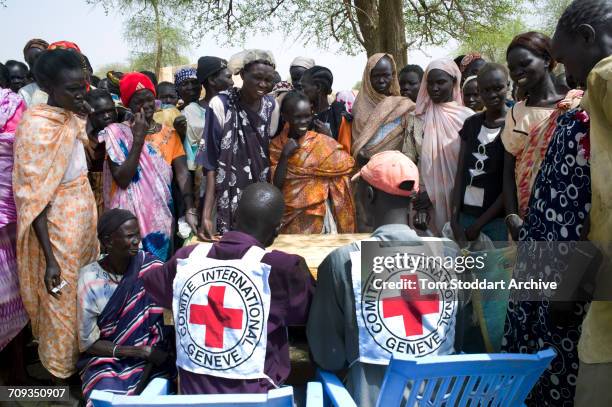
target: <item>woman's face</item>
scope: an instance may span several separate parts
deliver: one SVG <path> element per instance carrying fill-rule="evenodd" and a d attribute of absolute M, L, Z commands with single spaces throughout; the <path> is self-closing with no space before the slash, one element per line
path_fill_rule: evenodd
<path fill-rule="evenodd" d="M 94 111 L 88 116 L 92 125 L 95 130 L 101 130 L 112 123 L 116 123 L 118 116 L 117 110 L 114 103 L 110 97 L 100 97 L 91 101 L 90 104 Z"/>
<path fill-rule="evenodd" d="M 290 137 L 297 138 L 295 139 L 302 137 L 307 131 L 312 119 L 312 115 L 311 106 L 309 102 L 305 100 L 299 100 L 288 108 L 286 113 L 284 116 L 285 121 L 289 124 L 289 133 Z"/>
<path fill-rule="evenodd" d="M 432 102 L 436 104 L 449 102 L 452 101 L 453 95 L 453 91 L 455 80 L 451 75 L 440 69 L 434 69 L 429 72 L 427 79 L 427 90 Z"/>
<path fill-rule="evenodd" d="M 178 102 L 178 96 L 176 90 L 174 86 L 166 85 L 158 86 L 158 93 L 157 98 L 161 101 L 163 105 L 168 105 L 175 106 Z"/>
<path fill-rule="evenodd" d="M 253 100 L 261 98 L 272 91 L 274 78 L 274 68 L 269 65 L 261 63 L 250 64 L 249 68 L 242 71 L 241 76 L 243 80 L 243 85 L 241 91 L 242 94 Z"/>
<path fill-rule="evenodd" d="M 303 76 L 301 81 L 302 91 L 309 99 L 313 103 L 318 100 L 321 92 L 319 87 L 311 80 L 310 76 L 306 75 L 307 76 Z"/>
<path fill-rule="evenodd" d="M 76 113 L 82 113 L 84 110 L 84 102 L 88 84 L 85 72 L 79 68 L 61 69 L 56 79 L 47 90 L 51 99 L 54 101 L 57 106 Z"/>
<path fill-rule="evenodd" d="M 478 84 L 476 80 L 470 80 L 463 88 L 463 97 L 464 105 L 475 111 L 480 111 L 483 107 L 483 103 L 479 93 Z"/>
<path fill-rule="evenodd" d="M 227 90 L 234 86 L 232 75 L 228 68 L 224 68 L 216 74 L 211 78 L 209 83 L 211 84 L 214 91 L 219 92 Z"/>
<path fill-rule="evenodd" d="M 527 92 L 539 84 L 544 78 L 548 72 L 550 61 L 535 54 L 526 48 L 520 47 L 514 47 L 507 55 L 507 61 L 512 80 L 522 89 Z"/>
<path fill-rule="evenodd" d="M 508 89 L 508 81 L 504 73 L 498 70 L 492 70 L 477 78 L 480 97 L 485 107 L 489 110 L 494 110 L 498 111 L 503 108 L 506 101 L 506 97 Z"/>
<path fill-rule="evenodd" d="M 132 112 L 135 113 L 139 112 L 142 108 L 144 111 L 145 119 L 149 124 L 153 120 L 153 116 L 155 112 L 155 98 L 154 93 L 147 89 L 142 89 L 134 93 L 129 103 L 129 107 Z"/>
<path fill-rule="evenodd" d="M 393 67 L 390 59 L 386 56 L 381 58 L 371 71 L 370 74 L 370 83 L 374 90 L 378 93 L 388 96 L 392 80 L 393 80 Z"/>
<path fill-rule="evenodd" d="M 414 102 L 416 102 L 417 96 L 420 89 L 421 81 L 419 75 L 415 72 L 404 72 L 399 76 L 399 80 L 400 90 L 402 96 L 410 98 Z"/>
<path fill-rule="evenodd" d="M 109 256 L 112 256 L 116 258 L 123 258 L 136 256 L 139 250 L 139 246 L 141 239 L 139 227 L 137 220 L 131 219 L 122 224 L 110 237 L 106 244 L 106 248 Z"/>
<path fill-rule="evenodd" d="M 201 86 L 198 80 L 193 78 L 182 81 L 177 88 L 178 95 L 179 95 L 186 105 L 199 100 L 201 92 Z"/>

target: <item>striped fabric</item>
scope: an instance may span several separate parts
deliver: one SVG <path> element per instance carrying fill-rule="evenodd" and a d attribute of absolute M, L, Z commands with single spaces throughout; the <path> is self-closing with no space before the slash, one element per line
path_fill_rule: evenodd
<path fill-rule="evenodd" d="M 165 327 L 163 321 L 162 308 L 156 305 L 145 291 L 141 278 L 150 269 L 162 264 L 157 258 L 140 250 L 138 255 L 133 258 L 127 271 L 112 293 L 97 320 L 100 340 L 110 341 L 120 346 L 154 346 L 168 350 L 172 340 L 169 336 L 171 332 L 171 327 Z M 83 352 L 77 365 L 83 384 L 83 394 L 87 399 L 94 389 L 107 391 L 118 394 L 134 394 L 147 364 L 145 360 L 133 358 L 118 359 L 110 357 L 98 357 Z M 90 287 L 79 287 L 79 293 L 89 293 L 82 301 L 95 301 L 96 289 L 104 286 L 106 282 L 90 281 Z M 172 375 L 174 368 L 170 366 L 154 367 L 149 378 Z"/>

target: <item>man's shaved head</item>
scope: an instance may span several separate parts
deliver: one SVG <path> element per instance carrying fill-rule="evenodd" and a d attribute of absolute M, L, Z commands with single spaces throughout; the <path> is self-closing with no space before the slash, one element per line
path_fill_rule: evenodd
<path fill-rule="evenodd" d="M 241 197 L 236 212 L 236 229 L 251 235 L 258 239 L 263 245 L 267 246 L 271 245 L 278 234 L 285 206 L 283 196 L 280 190 L 270 183 L 259 182 L 248 186 L 242 192 Z"/>

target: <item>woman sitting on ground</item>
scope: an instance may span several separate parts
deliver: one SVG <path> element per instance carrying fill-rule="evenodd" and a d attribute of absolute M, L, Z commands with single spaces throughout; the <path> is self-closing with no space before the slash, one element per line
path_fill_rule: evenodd
<path fill-rule="evenodd" d="M 80 270 L 77 293 L 78 307 L 79 348 L 83 353 L 77 365 L 81 376 L 84 396 L 88 399 L 93 390 L 103 390 L 118 394 L 138 394 L 152 378 L 160 376 L 171 376 L 174 371 L 174 363 L 166 363 L 172 344 L 172 328 L 163 324 L 163 308 L 156 305 L 144 289 L 141 278 L 150 269 L 164 264 L 155 257 L 138 249 L 141 240 L 137 219 L 129 210 L 111 209 L 102 215 L 98 223 L 97 231 L 105 256 Z"/>
<path fill-rule="evenodd" d="M 283 217 L 281 233 L 304 234 L 331 233 L 355 233 L 355 219 L 353 201 L 350 186 L 350 175 L 354 166 L 354 160 L 339 143 L 320 131 L 327 129 L 323 123 L 317 123 L 321 130 L 317 131 L 308 130 L 313 117 L 308 97 L 301 92 L 293 91 L 287 94 L 283 101 L 281 112 L 284 119 L 287 124 L 281 133 L 270 142 L 270 154 L 274 184 L 283 191 L 285 202 L 285 212 Z"/>
<path fill-rule="evenodd" d="M 130 108 L 135 117 L 133 123 L 115 123 L 108 126 L 99 135 L 100 142 L 105 142 L 107 157 L 104 172 L 104 196 L 106 208 L 120 208 L 132 211 L 138 219 L 143 238 L 142 243 L 145 250 L 164 261 L 172 254 L 172 231 L 173 217 L 172 212 L 171 185 L 174 175 L 181 192 L 186 210 L 186 221 L 195 233 L 197 225 L 197 218 L 192 190 L 192 179 L 187 167 L 183 146 L 175 130 L 157 123 L 153 119 L 155 108 L 155 89 L 149 78 L 141 73 L 133 72 L 125 75 L 120 81 L 122 102 Z"/>

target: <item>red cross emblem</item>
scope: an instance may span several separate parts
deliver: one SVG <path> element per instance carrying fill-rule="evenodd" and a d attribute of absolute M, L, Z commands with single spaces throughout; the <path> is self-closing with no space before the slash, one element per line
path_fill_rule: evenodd
<path fill-rule="evenodd" d="M 405 330 L 406 337 L 423 334 L 422 316 L 427 314 L 438 313 L 440 310 L 439 298 L 438 294 L 431 294 L 421 295 L 417 285 L 417 288 L 412 290 L 405 289 L 401 291 L 401 296 L 389 297 L 382 300 L 383 312 L 383 318 L 398 316 L 402 316 Z M 417 284 L 417 275 L 404 275 L 400 277 L 401 281 L 414 281 L 413 285 Z"/>
<path fill-rule="evenodd" d="M 243 309 L 225 308 L 223 305 L 226 286 L 211 286 L 208 295 L 208 305 L 191 304 L 190 309 L 190 317 L 189 322 L 193 324 L 200 324 L 206 326 L 205 333 L 205 346 L 212 348 L 223 348 L 223 340 L 224 328 L 237 329 L 241 329 L 242 325 Z"/>

